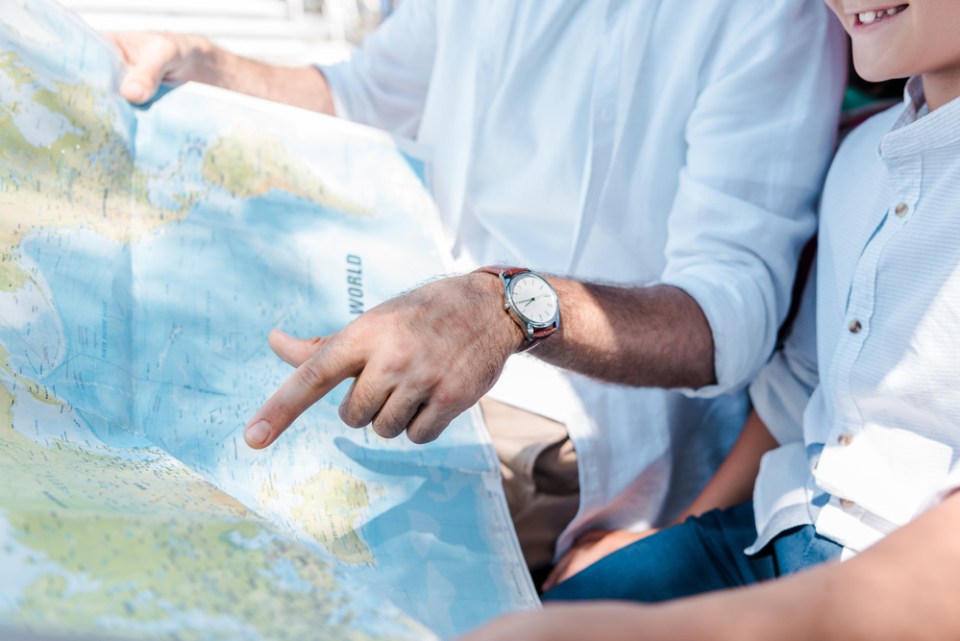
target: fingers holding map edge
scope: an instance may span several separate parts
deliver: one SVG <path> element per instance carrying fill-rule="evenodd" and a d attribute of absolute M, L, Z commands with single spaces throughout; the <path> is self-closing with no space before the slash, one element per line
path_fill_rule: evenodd
<path fill-rule="evenodd" d="M 124 98 L 137 105 L 146 103 L 155 96 L 162 81 L 178 59 L 177 48 L 169 37 L 157 34 L 107 34 L 108 40 L 117 47 L 127 67 L 120 86 L 120 91 Z"/>
<path fill-rule="evenodd" d="M 125 75 L 121 82 L 120 91 L 124 98 L 136 105 L 145 104 L 155 97 L 162 83 L 178 84 L 197 79 L 197 54 L 207 42 L 198 36 L 164 33 L 112 33 L 105 36 L 118 50 L 127 67 Z"/>

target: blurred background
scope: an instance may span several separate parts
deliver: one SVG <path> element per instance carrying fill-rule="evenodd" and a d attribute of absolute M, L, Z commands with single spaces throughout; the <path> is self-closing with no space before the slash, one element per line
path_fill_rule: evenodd
<path fill-rule="evenodd" d="M 201 34 L 231 51 L 253 58 L 284 65 L 326 64 L 347 58 L 351 46 L 359 44 L 365 36 L 391 14 L 400 0 L 162 0 L 58 0 L 75 11 L 99 31 L 166 31 Z M 857 76 L 851 64 L 849 71 L 850 81 L 844 105 L 844 129 L 848 129 L 878 110 L 902 99 L 903 84 L 901 80 L 877 84 L 867 83 Z"/>
<path fill-rule="evenodd" d="M 77 12 L 96 29 L 103 31 L 168 31 L 201 34 L 230 50 L 251 57 L 280 64 L 292 65 L 335 62 L 346 57 L 351 45 L 359 43 L 363 36 L 390 14 L 397 0 L 162 0 L 60 0 L 61 3 Z"/>

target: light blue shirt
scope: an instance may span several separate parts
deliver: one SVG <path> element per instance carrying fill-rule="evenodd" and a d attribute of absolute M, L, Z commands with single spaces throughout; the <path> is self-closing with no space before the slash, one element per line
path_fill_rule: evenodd
<path fill-rule="evenodd" d="M 403 0 L 395 14 L 344 64 L 324 68 L 338 114 L 412 138 L 432 150 L 432 184 L 449 248 L 462 270 L 489 263 L 515 264 L 591 280 L 627 284 L 670 283 L 690 293 L 703 308 L 715 337 L 718 386 L 687 393 L 606 385 L 551 368 L 532 357 L 513 357 L 491 396 L 567 424 L 580 460 L 581 511 L 566 539 L 584 526 L 643 527 L 684 507 L 699 490 L 743 423 L 745 395 L 709 398 L 744 387 L 768 359 L 787 309 L 799 251 L 816 226 L 813 208 L 833 148 L 836 119 L 846 66 L 842 32 L 821 0 L 489 0 Z"/>
<path fill-rule="evenodd" d="M 755 551 L 784 529 L 812 522 L 819 533 L 857 553 L 915 517 L 960 483 L 960 172 L 960 98 L 926 116 L 921 80 L 909 81 L 905 103 L 871 119 L 850 134 L 839 151 L 828 176 L 822 201 L 816 281 L 810 283 L 791 338 L 751 387 L 751 397 L 760 416 L 782 446 L 764 457 L 756 485 L 754 502 L 759 536 Z"/>

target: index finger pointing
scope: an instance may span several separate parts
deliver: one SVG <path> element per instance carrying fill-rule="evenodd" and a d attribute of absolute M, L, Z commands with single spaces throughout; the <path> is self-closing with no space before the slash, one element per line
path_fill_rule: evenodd
<path fill-rule="evenodd" d="M 261 449 L 270 445 L 307 409 L 347 378 L 357 376 L 362 369 L 365 361 L 361 355 L 350 354 L 341 341 L 329 340 L 310 358 L 299 366 L 294 372 L 260 409 L 249 422 L 244 433 L 247 444 L 254 449 Z"/>

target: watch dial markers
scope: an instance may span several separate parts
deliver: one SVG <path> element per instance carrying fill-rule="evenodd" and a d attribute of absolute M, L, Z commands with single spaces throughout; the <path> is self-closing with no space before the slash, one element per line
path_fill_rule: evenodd
<path fill-rule="evenodd" d="M 557 310 L 557 302 L 556 295 L 546 282 L 540 278 L 532 275 L 520 275 L 511 284 L 511 299 L 517 311 L 531 322 L 542 324 L 551 322 L 555 318 Z"/>

